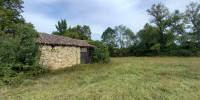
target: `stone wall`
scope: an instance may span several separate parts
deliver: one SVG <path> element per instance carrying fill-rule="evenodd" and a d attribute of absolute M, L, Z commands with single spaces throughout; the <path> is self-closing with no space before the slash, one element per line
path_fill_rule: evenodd
<path fill-rule="evenodd" d="M 66 46 L 47 46 L 49 45 L 45 46 L 46 45 L 40 47 L 41 52 L 40 63 L 40 64 L 51 69 L 57 69 L 67 67 L 69 67 L 73 65 L 80 64 L 80 47 Z"/>

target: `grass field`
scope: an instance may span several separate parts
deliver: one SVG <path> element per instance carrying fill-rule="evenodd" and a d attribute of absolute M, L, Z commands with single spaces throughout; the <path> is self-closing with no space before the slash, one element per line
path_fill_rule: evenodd
<path fill-rule="evenodd" d="M 31 80 L 27 80 L 23 85 L 17 86 L 4 86 L 0 88 L 0 100 L 8 100 L 12 99 L 23 100 L 38 100 L 75 99 L 87 100 L 100 99 L 112 100 L 113 99 L 132 99 L 139 100 L 147 99 L 158 100 L 163 99 L 186 100 L 200 100 L 200 58 L 194 58 L 164 57 L 128 57 L 126 58 L 112 58 L 110 63 L 106 64 L 100 64 L 80 65 L 76 67 L 64 69 L 59 71 L 52 72 L 44 75 L 39 75 L 37 79 Z"/>

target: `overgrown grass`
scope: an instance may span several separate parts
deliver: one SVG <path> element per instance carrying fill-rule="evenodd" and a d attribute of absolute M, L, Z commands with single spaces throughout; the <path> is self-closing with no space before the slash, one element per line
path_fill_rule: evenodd
<path fill-rule="evenodd" d="M 19 86 L 4 86 L 0 88 L 0 100 L 13 99 L 24 100 L 39 100 L 70 99 L 83 99 L 87 100 L 94 99 L 133 99 L 149 99 L 158 100 L 163 99 L 196 100 L 200 100 L 200 58 L 191 58 L 169 57 L 128 57 L 126 58 L 112 58 L 110 63 L 106 64 L 99 64 L 79 65 L 75 67 L 60 70 L 51 72 L 46 74 L 39 75 L 36 79 L 32 80 L 28 80 L 23 84 Z"/>

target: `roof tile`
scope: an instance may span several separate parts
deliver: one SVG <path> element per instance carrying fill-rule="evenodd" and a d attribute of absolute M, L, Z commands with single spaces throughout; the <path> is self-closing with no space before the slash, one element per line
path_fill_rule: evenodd
<path fill-rule="evenodd" d="M 68 37 L 56 35 L 43 33 L 40 33 L 38 37 L 36 38 L 36 42 L 40 44 L 53 45 L 61 45 L 70 46 L 85 47 L 94 47 L 94 46 L 89 44 L 84 40 L 73 39 Z"/>

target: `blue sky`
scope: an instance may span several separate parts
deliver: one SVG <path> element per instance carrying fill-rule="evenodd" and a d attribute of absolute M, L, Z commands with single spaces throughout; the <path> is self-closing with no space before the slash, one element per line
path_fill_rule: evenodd
<path fill-rule="evenodd" d="M 35 27 L 38 32 L 52 33 L 52 31 L 56 31 L 55 25 L 56 25 L 58 21 L 62 19 L 66 19 L 69 26 L 74 27 L 72 26 L 81 25 L 86 25 L 90 26 L 92 33 L 92 39 L 96 40 L 100 40 L 101 39 L 101 35 L 106 28 L 109 27 L 113 27 L 121 24 L 128 27 L 135 33 L 142 29 L 145 23 L 149 22 L 150 17 L 147 13 L 146 10 L 152 7 L 150 5 L 160 2 L 164 3 L 169 9 L 171 12 L 177 9 L 183 12 L 188 4 L 191 2 L 196 2 L 200 3 L 200 1 L 198 0 L 24 0 L 24 13 L 22 14 L 28 23 L 29 22 L 33 23 Z"/>

